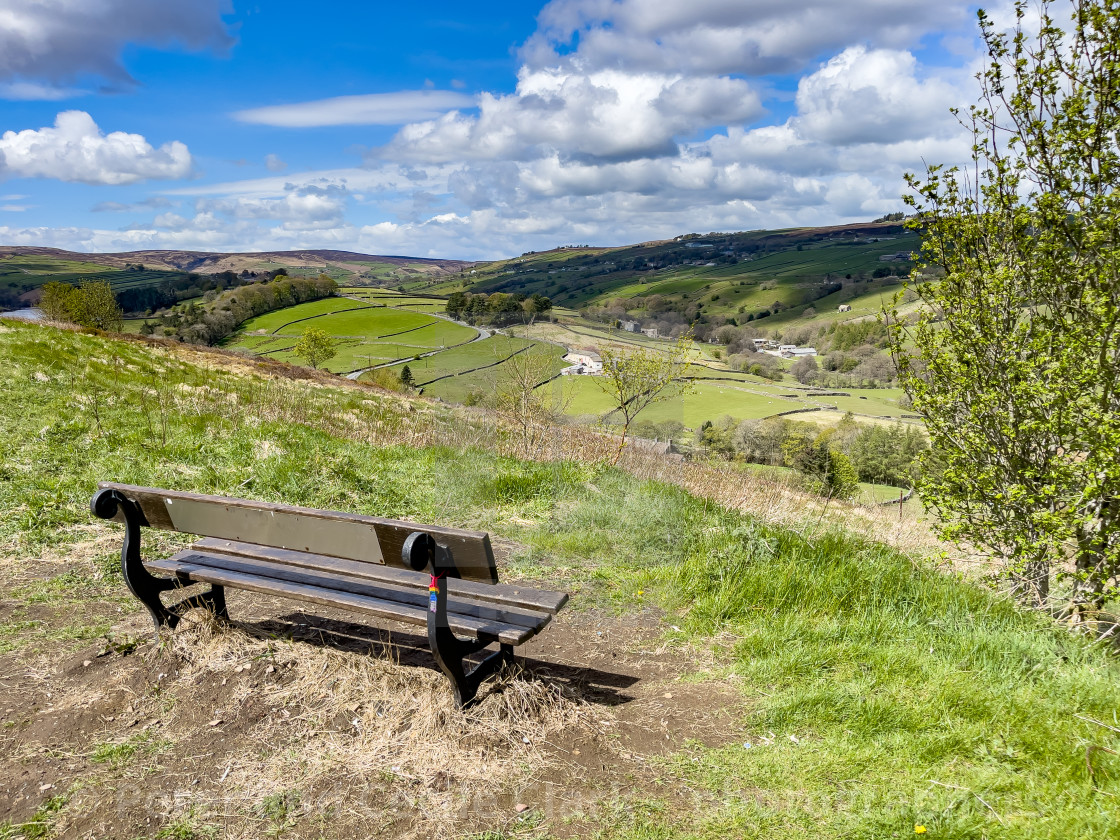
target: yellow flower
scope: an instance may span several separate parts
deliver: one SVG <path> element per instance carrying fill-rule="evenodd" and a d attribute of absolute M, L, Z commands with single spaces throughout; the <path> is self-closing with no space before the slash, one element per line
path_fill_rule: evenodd
<path fill-rule="evenodd" d="M 916 824 L 914 830 L 915 834 L 924 834 L 928 831 L 924 825 Z"/>
<path fill-rule="evenodd" d="M 642 596 L 644 593 L 644 591 L 640 589 L 637 592 L 638 596 Z"/>

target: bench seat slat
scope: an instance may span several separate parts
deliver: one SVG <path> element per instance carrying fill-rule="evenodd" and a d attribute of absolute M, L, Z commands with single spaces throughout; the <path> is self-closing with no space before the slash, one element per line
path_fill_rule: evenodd
<path fill-rule="evenodd" d="M 344 575 L 336 571 L 289 566 L 255 559 L 187 549 L 165 560 L 148 562 L 149 569 L 174 574 L 179 567 L 199 565 L 270 578 L 373 597 L 424 609 L 428 606 L 427 576 L 412 572 L 410 585 L 405 586 Z M 506 606 L 499 607 L 492 602 L 482 602 L 459 595 L 449 595 L 447 608 L 449 613 L 531 628 L 541 628 L 551 620 L 551 613 Z"/>
<path fill-rule="evenodd" d="M 206 553 L 216 553 L 263 560 L 294 567 L 336 572 L 354 577 L 401 586 L 421 588 L 426 594 L 428 579 L 426 575 L 395 567 L 338 558 L 323 555 L 215 538 L 205 538 L 195 543 L 191 548 Z M 485 601 L 511 607 L 518 607 L 555 614 L 566 604 L 569 598 L 568 593 L 535 589 L 514 584 L 489 584 L 468 580 L 449 579 L 448 584 L 448 596 L 469 598 L 476 601 Z"/>
<path fill-rule="evenodd" d="M 181 579 L 225 586 L 329 606 L 352 609 L 383 618 L 421 625 L 427 624 L 427 609 L 364 595 L 308 584 L 270 578 L 209 566 L 185 563 L 168 564 L 168 570 Z M 458 635 L 470 638 L 488 639 L 511 645 L 519 645 L 536 634 L 545 625 L 535 628 L 512 625 L 496 621 L 448 613 L 448 626 Z M 166 561 L 155 561 L 147 565 L 159 570 Z"/>

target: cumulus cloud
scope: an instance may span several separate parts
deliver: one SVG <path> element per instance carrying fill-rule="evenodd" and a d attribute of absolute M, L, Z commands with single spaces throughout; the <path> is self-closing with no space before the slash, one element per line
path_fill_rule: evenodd
<path fill-rule="evenodd" d="M 481 94 L 476 113 L 453 112 L 402 127 L 387 146 L 372 151 L 366 162 L 373 169 L 408 163 L 419 170 L 448 169 L 443 189 L 428 189 L 445 200 L 423 218 L 414 202 L 383 203 L 399 221 L 371 226 L 381 234 L 474 243 L 485 237 L 516 242 L 511 248 L 538 247 L 552 231 L 568 242 L 583 228 L 594 241 L 633 241 L 691 230 L 818 224 L 864 219 L 900 208 L 904 171 L 922 168 L 923 159 L 952 162 L 967 159 L 968 148 L 948 107 L 969 100 L 970 68 L 927 70 L 906 47 L 945 22 L 945 10 L 912 1 L 855 0 L 848 5 L 800 0 L 791 7 L 746 0 L 700 0 L 686 5 L 647 0 L 554 0 L 540 15 L 538 33 L 526 44 L 515 90 L 508 95 Z M 777 69 L 803 71 L 789 118 L 764 125 L 767 81 L 750 78 Z M 951 18 L 965 8 L 958 2 L 948 10 Z"/>
<path fill-rule="evenodd" d="M 242 197 L 199 200 L 195 208 L 201 213 L 216 216 L 220 215 L 239 220 L 281 220 L 286 228 L 300 230 L 319 230 L 337 227 L 343 220 L 343 212 L 348 197 L 346 188 L 341 185 L 290 187 L 283 196 L 274 198 Z"/>
<path fill-rule="evenodd" d="M 692 0 L 686 3 L 657 0 L 553 0 L 539 13 L 537 30 L 522 50 L 523 59 L 531 67 L 550 67 L 562 63 L 589 70 L 625 66 L 634 71 L 757 75 L 798 70 L 821 55 L 858 43 L 897 48 L 910 47 L 929 31 L 943 31 L 963 22 L 968 5 L 960 0 L 935 4 L 919 0 L 851 0 L 843 4 L 828 0 L 788 0 L 782 4 L 766 0 Z"/>
<path fill-rule="evenodd" d="M 44 98 L 53 98 L 49 91 L 64 89 L 65 84 L 85 76 L 95 76 L 117 85 L 130 85 L 134 82 L 120 61 L 121 50 L 128 44 L 224 51 L 235 41 L 220 17 L 231 9 L 229 0 L 192 0 L 188 2 L 152 2 L 148 0 L 6 0 L 0 8 L 0 82 L 22 83 L 45 82 Z M 23 87 L 25 93 L 33 92 L 33 87 Z"/>
<path fill-rule="evenodd" d="M 300 103 L 260 107 L 237 112 L 233 114 L 239 121 L 280 127 L 314 127 L 348 125 L 397 125 L 434 118 L 450 110 L 470 107 L 475 103 L 472 97 L 453 91 L 418 90 L 336 97 Z"/>
<path fill-rule="evenodd" d="M 103 133 L 88 113 L 81 111 L 67 111 L 58 114 L 54 126 L 35 130 L 7 131 L 0 138 L 0 177 L 39 177 L 91 184 L 126 184 L 148 179 L 173 179 L 186 177 L 191 172 L 192 160 L 188 148 L 181 142 L 173 141 L 155 148 L 141 135 L 122 132 Z"/>
<path fill-rule="evenodd" d="M 890 50 L 870 50 L 859 45 L 845 50 L 819 70 L 800 81 L 796 100 L 799 112 L 798 127 L 805 136 L 838 145 L 866 142 L 894 142 L 942 134 L 947 126 L 955 129 L 957 125 L 950 115 L 950 107 L 960 101 L 961 90 L 945 77 L 918 79 L 916 58 L 910 52 Z"/>
<path fill-rule="evenodd" d="M 437 119 L 407 125 L 376 155 L 392 159 L 435 162 L 469 159 L 525 158 L 558 151 L 567 156 L 609 159 L 625 159 L 676 154 L 678 138 L 708 126 L 750 120 L 762 112 L 759 97 L 744 80 L 726 77 L 686 78 L 682 76 L 609 70 L 585 74 L 556 70 L 529 70 L 522 68 L 515 93 L 504 96 L 485 94 L 480 98 L 478 117 L 452 112 Z"/>

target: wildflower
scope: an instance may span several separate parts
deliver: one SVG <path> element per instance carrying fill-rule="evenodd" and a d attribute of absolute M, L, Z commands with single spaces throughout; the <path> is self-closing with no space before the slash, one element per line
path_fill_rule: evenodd
<path fill-rule="evenodd" d="M 924 825 L 916 824 L 914 828 L 915 834 L 924 834 L 928 831 Z"/>

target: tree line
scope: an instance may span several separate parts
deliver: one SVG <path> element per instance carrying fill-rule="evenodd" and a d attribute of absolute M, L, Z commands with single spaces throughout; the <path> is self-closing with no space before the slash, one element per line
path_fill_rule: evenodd
<path fill-rule="evenodd" d="M 738 421 L 729 417 L 703 423 L 697 442 L 710 452 L 729 458 L 766 465 L 791 467 L 807 478 L 813 490 L 835 497 L 844 498 L 854 493 L 859 481 L 903 487 L 913 486 L 918 479 L 920 459 L 930 447 L 919 428 L 898 423 L 890 427 L 862 425 L 847 413 L 836 427 L 821 430 L 820 426 L 783 417 Z"/>
<path fill-rule="evenodd" d="M 202 305 L 195 301 L 180 310 L 174 310 L 159 316 L 158 320 L 147 320 L 140 331 L 147 335 L 159 335 L 197 344 L 215 344 L 234 332 L 239 324 L 253 317 L 286 307 L 334 295 L 338 287 L 336 281 L 324 273 L 315 278 L 276 276 L 272 279 L 222 292 L 210 302 Z"/>
<path fill-rule="evenodd" d="M 475 324 L 501 326 L 513 323 L 531 323 L 539 316 L 551 310 L 553 304 L 549 298 L 539 294 L 527 296 L 517 293 L 513 294 L 497 292 L 491 294 L 463 292 L 451 293 L 446 306 L 446 313 L 453 318 Z"/>

